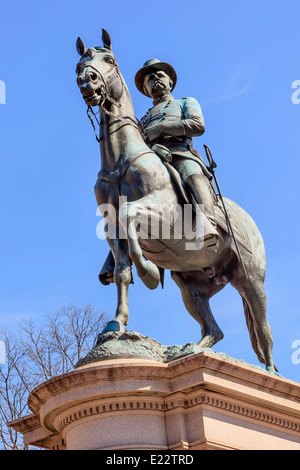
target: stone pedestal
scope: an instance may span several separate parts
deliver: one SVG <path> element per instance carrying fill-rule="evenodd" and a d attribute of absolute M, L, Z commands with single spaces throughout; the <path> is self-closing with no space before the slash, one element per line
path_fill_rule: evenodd
<path fill-rule="evenodd" d="M 29 405 L 33 414 L 11 423 L 10 426 L 23 434 L 25 443 L 49 449 L 150 450 L 157 451 L 167 450 L 238 449 L 242 450 L 271 449 L 300 450 L 300 385 L 279 376 L 221 354 L 205 351 L 166 363 L 142 359 L 120 359 L 112 358 L 84 365 L 68 373 L 41 384 L 29 396 Z"/>

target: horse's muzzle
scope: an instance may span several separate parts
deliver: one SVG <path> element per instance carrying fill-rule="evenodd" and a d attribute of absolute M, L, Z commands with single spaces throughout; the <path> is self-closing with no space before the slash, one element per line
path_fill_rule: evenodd
<path fill-rule="evenodd" d="M 99 105 L 102 101 L 104 94 L 105 87 L 102 82 L 101 78 L 94 70 L 89 67 L 87 67 L 82 74 L 78 76 L 77 81 L 80 91 L 87 105 L 91 106 L 95 106 Z"/>
<path fill-rule="evenodd" d="M 102 100 L 102 91 L 100 87 L 95 90 L 87 90 L 85 89 L 83 90 L 80 88 L 83 98 L 86 104 L 90 106 L 96 106 L 100 104 Z"/>

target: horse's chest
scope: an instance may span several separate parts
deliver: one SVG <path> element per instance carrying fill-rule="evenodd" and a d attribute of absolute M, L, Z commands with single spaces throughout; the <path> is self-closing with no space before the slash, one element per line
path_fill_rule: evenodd
<path fill-rule="evenodd" d="M 115 208 L 117 208 L 119 204 L 119 190 L 118 185 L 102 180 L 98 179 L 95 185 L 94 192 L 95 190 L 95 195 L 98 206 L 106 204 L 112 205 Z"/>

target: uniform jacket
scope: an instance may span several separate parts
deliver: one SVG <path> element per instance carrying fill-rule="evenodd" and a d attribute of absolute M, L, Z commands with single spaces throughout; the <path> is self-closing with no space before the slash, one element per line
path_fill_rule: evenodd
<path fill-rule="evenodd" d="M 160 103 L 151 108 L 141 120 L 142 131 L 147 131 L 147 127 L 155 125 L 160 125 L 162 129 L 162 135 L 154 141 L 147 143 L 151 146 L 155 143 L 159 143 L 166 146 L 172 153 L 177 153 L 187 152 L 192 146 L 192 138 L 203 134 L 205 129 L 204 124 L 204 120 L 201 108 L 196 99 L 189 97 L 175 100 L 172 96 L 169 100 Z"/>

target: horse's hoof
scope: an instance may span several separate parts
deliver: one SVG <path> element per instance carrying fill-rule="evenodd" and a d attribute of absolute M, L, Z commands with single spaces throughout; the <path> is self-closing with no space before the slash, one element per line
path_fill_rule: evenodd
<path fill-rule="evenodd" d="M 152 290 L 157 288 L 159 284 L 160 280 L 160 274 L 158 268 L 151 262 L 149 262 L 148 266 L 148 270 L 146 274 L 140 277 L 142 281 L 146 286 L 147 287 Z"/>
<path fill-rule="evenodd" d="M 113 320 L 109 322 L 108 322 L 104 329 L 102 330 L 101 334 L 109 332 L 122 332 L 120 333 L 126 332 L 126 329 L 123 324 L 119 323 L 117 320 Z"/>
<path fill-rule="evenodd" d="M 276 367 L 274 366 L 268 366 L 266 367 L 266 371 L 267 371 L 272 374 L 280 376 L 280 374 L 278 374 L 278 371 Z"/>
<path fill-rule="evenodd" d="M 94 348 L 95 348 L 106 342 L 116 338 L 116 337 L 120 336 L 126 332 L 127 331 L 124 325 L 120 322 L 116 320 L 111 320 L 113 321 L 108 322 L 104 329 L 103 329 L 101 333 L 98 334 L 96 341 L 93 347 Z"/>
<path fill-rule="evenodd" d="M 214 333 L 216 334 L 208 334 L 202 337 L 202 339 L 197 343 L 199 347 L 203 348 L 204 349 L 208 348 L 212 348 L 215 344 L 224 338 L 223 332 L 220 330 L 219 330 Z"/>

